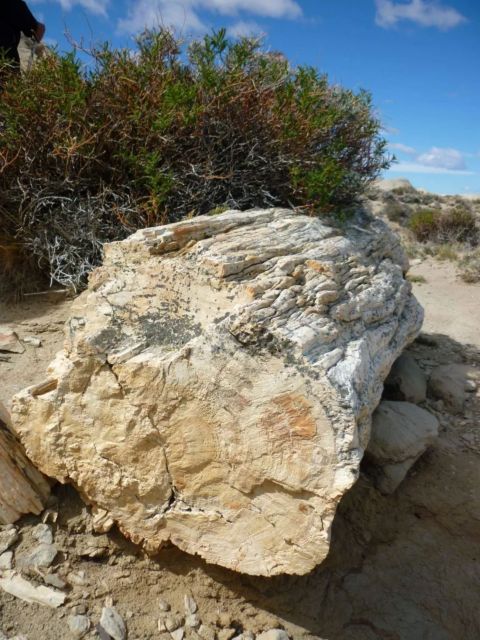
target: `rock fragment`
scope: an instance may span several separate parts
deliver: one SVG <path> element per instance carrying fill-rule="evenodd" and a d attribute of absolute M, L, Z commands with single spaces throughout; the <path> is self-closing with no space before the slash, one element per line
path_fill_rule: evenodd
<path fill-rule="evenodd" d="M 19 575 L 12 572 L 7 572 L 4 576 L 0 578 L 0 588 L 12 595 L 20 599 L 30 603 L 35 603 L 53 608 L 57 608 L 64 604 L 66 598 L 65 594 L 43 586 L 35 586 Z"/>
<path fill-rule="evenodd" d="M 127 629 L 123 619 L 115 607 L 103 607 L 100 622 L 100 627 L 114 640 L 125 640 L 127 637 Z"/>
<path fill-rule="evenodd" d="M 47 568 L 51 566 L 55 559 L 58 553 L 57 549 L 54 545 L 48 544 L 41 544 L 35 548 L 27 555 L 22 558 L 19 562 L 20 565 L 24 567 L 43 568 Z"/>
<path fill-rule="evenodd" d="M 12 525 L 7 525 L 0 528 L 0 554 L 6 551 L 11 547 L 18 541 L 19 537 L 18 531 L 16 527 Z"/>
<path fill-rule="evenodd" d="M 427 384 L 427 378 L 414 359 L 409 353 L 403 353 L 394 363 L 384 384 L 385 390 L 384 397 L 389 400 L 406 401 L 415 404 L 420 404 L 426 400 Z"/>
<path fill-rule="evenodd" d="M 185 595 L 184 598 L 184 603 L 185 615 L 194 614 L 198 611 L 198 606 L 194 598 L 193 597 L 189 595 Z"/>
<path fill-rule="evenodd" d="M 53 535 L 51 527 L 49 525 L 44 523 L 40 523 L 33 529 L 32 533 L 32 537 L 40 543 L 50 545 L 53 543 Z"/>
<path fill-rule="evenodd" d="M 438 435 L 439 423 L 435 416 L 425 410 L 410 403 L 390 401 L 382 401 L 373 415 L 371 439 L 367 449 L 367 457 L 375 463 L 381 472 L 376 479 L 377 487 L 385 494 L 393 493 L 405 477 L 409 469 L 434 441 Z"/>
<path fill-rule="evenodd" d="M 480 372 L 469 365 L 457 364 L 450 364 L 436 367 L 431 374 L 428 383 L 428 390 L 430 395 L 435 398 L 441 399 L 449 410 L 454 413 L 459 414 L 463 411 L 465 404 L 467 392 L 471 389 L 472 382 L 476 387 L 475 378 L 480 378 Z"/>
<path fill-rule="evenodd" d="M 158 603 L 158 610 L 161 612 L 166 612 L 170 611 L 171 607 L 169 603 L 164 599 L 163 598 L 159 598 Z"/>
<path fill-rule="evenodd" d="M 199 629 L 198 631 L 198 635 L 204 640 L 215 640 L 216 638 L 216 634 L 213 628 L 210 627 L 202 624 Z"/>
<path fill-rule="evenodd" d="M 68 617 L 68 624 L 71 634 L 76 638 L 81 638 L 87 634 L 90 629 L 91 624 L 88 616 L 82 615 L 74 615 Z"/>
<path fill-rule="evenodd" d="M 13 568 L 13 559 L 14 557 L 13 552 L 9 551 L 3 552 L 5 553 L 0 554 L 0 571 L 2 571 L 9 570 Z"/>
<path fill-rule="evenodd" d="M 287 632 L 281 629 L 271 629 L 256 636 L 257 640 L 290 640 L 290 637 Z"/>

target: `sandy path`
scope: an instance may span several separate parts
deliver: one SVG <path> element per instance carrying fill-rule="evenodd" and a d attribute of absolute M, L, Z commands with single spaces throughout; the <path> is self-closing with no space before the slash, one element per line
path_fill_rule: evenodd
<path fill-rule="evenodd" d="M 463 344 L 470 344 L 480 347 L 480 284 L 467 284 L 457 277 L 455 265 L 450 262 L 442 262 L 429 258 L 418 265 L 412 266 L 410 271 L 411 275 L 425 277 L 426 283 L 413 283 L 414 293 L 425 310 L 424 332 L 444 334 Z"/>

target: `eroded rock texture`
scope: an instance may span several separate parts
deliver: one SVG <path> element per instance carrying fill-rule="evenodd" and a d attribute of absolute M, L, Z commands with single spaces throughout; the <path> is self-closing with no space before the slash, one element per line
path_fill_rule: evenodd
<path fill-rule="evenodd" d="M 32 513 L 38 514 L 42 511 L 50 493 L 50 488 L 45 478 L 38 472 L 27 458 L 22 446 L 17 440 L 11 430 L 10 417 L 5 407 L 0 402 L 0 524 L 12 524 L 25 514 Z"/>
<path fill-rule="evenodd" d="M 369 437 L 371 413 L 380 400 L 383 381 L 395 359 L 419 331 L 423 315 L 404 276 L 407 264 L 397 240 L 382 222 L 354 219 L 342 230 L 289 210 L 272 209 L 198 218 L 163 227 L 139 231 L 125 241 L 107 246 L 104 266 L 94 272 L 88 290 L 76 300 L 66 332 L 65 349 L 50 366 L 46 383 L 18 394 L 14 402 L 16 425 L 30 456 L 46 474 L 77 486 L 86 498 L 102 510 L 105 523 L 113 519 L 130 538 L 154 552 L 168 541 L 209 561 L 249 574 L 307 573 L 327 555 L 332 518 L 339 499 L 357 478 L 359 464 Z"/>

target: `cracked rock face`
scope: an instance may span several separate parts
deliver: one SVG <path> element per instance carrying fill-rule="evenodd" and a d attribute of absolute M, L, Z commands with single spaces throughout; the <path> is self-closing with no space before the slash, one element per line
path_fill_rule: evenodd
<path fill-rule="evenodd" d="M 274 209 L 207 216 L 137 232 L 125 241 L 107 245 L 104 265 L 93 273 L 88 290 L 75 301 L 66 331 L 65 349 L 50 366 L 46 382 L 21 392 L 14 400 L 14 424 L 33 460 L 45 474 L 76 485 L 85 497 L 134 541 L 154 553 L 168 541 L 211 562 L 245 573 L 268 576 L 281 573 L 306 574 L 328 553 L 330 528 L 338 500 L 357 478 L 360 461 L 369 438 L 371 415 L 380 400 L 384 380 L 393 362 L 421 328 L 422 313 L 403 274 L 408 265 L 396 238 L 381 221 L 354 219 L 342 230 L 289 210 Z"/>

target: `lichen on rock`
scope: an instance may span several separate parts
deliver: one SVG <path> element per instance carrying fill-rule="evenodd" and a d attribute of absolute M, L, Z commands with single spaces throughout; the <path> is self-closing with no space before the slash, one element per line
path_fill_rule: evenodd
<path fill-rule="evenodd" d="M 88 501 L 106 513 L 135 542 L 155 553 L 168 541 L 213 563 L 254 575 L 306 574 L 327 556 L 331 525 L 339 499 L 357 478 L 360 461 L 369 439 L 372 412 L 380 400 L 384 380 L 397 357 L 418 332 L 424 315 L 403 275 L 409 266 L 396 237 L 378 220 L 354 217 L 341 228 L 326 221 L 281 208 L 200 217 L 161 227 L 139 231 L 126 240 L 106 246 L 104 265 L 92 274 L 88 290 L 75 301 L 67 327 L 65 347 L 50 366 L 46 382 L 19 393 L 14 400 L 14 424 L 31 458 L 46 475 L 74 484 Z"/>

